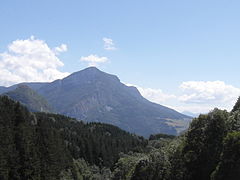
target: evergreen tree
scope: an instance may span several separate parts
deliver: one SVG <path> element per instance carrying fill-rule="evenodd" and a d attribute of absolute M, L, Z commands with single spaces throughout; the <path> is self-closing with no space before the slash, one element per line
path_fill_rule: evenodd
<path fill-rule="evenodd" d="M 240 110 L 240 97 L 238 97 L 238 99 L 234 106 L 232 110 L 232 112 L 234 112 L 238 110 Z"/>
<path fill-rule="evenodd" d="M 229 179 L 234 180 L 238 180 L 240 176 L 240 132 L 231 132 L 233 133 L 229 133 L 225 139 L 223 145 L 223 151 L 221 157 L 221 159 L 215 171 L 213 172 L 212 177 L 213 180 L 224 180 Z"/>

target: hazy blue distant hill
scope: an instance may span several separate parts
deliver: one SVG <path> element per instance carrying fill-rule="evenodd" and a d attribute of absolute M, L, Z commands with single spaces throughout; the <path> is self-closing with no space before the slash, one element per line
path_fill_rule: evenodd
<path fill-rule="evenodd" d="M 1 94 L 7 91 L 7 88 L 3 86 L 0 86 L 0 94 Z"/>
<path fill-rule="evenodd" d="M 9 91 L 3 94 L 8 96 L 12 99 L 19 102 L 27 107 L 30 111 L 47 112 L 53 112 L 53 109 L 44 98 L 35 91 L 26 85 L 21 84 L 17 86 L 17 88 L 11 91 Z"/>
<path fill-rule="evenodd" d="M 20 85 L 26 85 L 32 89 L 36 91 L 37 90 L 47 84 L 49 83 L 46 82 L 25 82 L 17 84 L 7 87 L 1 86 L 0 87 L 0 94 L 6 93 L 6 92 L 14 90 Z"/>

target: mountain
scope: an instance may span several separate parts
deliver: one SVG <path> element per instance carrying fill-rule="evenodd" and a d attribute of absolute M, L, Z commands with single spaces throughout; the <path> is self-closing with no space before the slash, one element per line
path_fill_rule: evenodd
<path fill-rule="evenodd" d="M 145 136 L 158 133 L 174 134 L 175 135 L 186 128 L 189 121 L 190 117 L 182 114 L 172 109 L 151 102 L 142 97 L 136 87 L 129 87 L 122 83 L 117 76 L 105 73 L 94 67 L 90 67 L 81 71 L 74 73 L 67 77 L 44 85 L 37 90 L 38 93 L 42 95 L 46 99 L 56 112 L 65 115 L 89 122 L 102 122 L 115 125 L 130 132 Z"/>
<path fill-rule="evenodd" d="M 143 138 L 126 132 L 115 126 L 101 123 L 87 123 L 68 117 L 62 115 L 38 112 L 30 112 L 18 102 L 13 101 L 6 96 L 0 96 L 0 175 L 0 180 L 81 180 L 85 179 L 98 180 L 156 180 L 160 179 L 171 180 L 224 180 L 239 180 L 240 172 L 240 110 L 229 112 L 216 108 L 208 114 L 203 114 L 193 120 L 187 131 L 183 134 L 177 137 L 170 135 L 159 134 L 150 136 L 149 140 Z"/>
<path fill-rule="evenodd" d="M 46 99 L 48 104 L 52 107 L 54 112 L 89 122 L 101 122 L 111 124 L 133 133 L 147 137 L 151 134 L 163 133 L 175 135 L 181 132 L 187 128 L 191 118 L 174 110 L 158 104 L 149 101 L 142 97 L 137 88 L 124 85 L 126 84 L 121 83 L 118 77 L 101 71 L 93 66 L 74 73 L 63 79 L 56 80 L 49 83 L 21 83 L 7 88 L 3 87 L 0 88 L 0 94 L 2 89 L 3 92 L 11 91 L 15 89 L 20 85 L 26 85 Z M 39 108 L 27 106 L 32 110 L 39 110 Z M 28 104 L 22 98 L 21 102 Z M 16 100 L 20 100 L 18 99 L 12 98 Z"/>
<path fill-rule="evenodd" d="M 11 91 L 9 91 L 3 94 L 9 97 L 14 100 L 18 101 L 22 104 L 26 106 L 30 111 L 41 112 L 53 112 L 53 108 L 49 105 L 47 101 L 35 91 L 26 85 L 21 84 L 17 86 L 17 88 Z"/>
<path fill-rule="evenodd" d="M 0 87 L 0 94 L 1 94 L 7 91 L 7 87 L 1 86 Z"/>
<path fill-rule="evenodd" d="M 17 84 L 16 84 L 9 87 L 0 86 L 0 94 L 2 94 L 6 92 L 14 90 L 20 85 L 26 85 L 32 89 L 36 91 L 37 90 L 47 84 L 49 83 L 46 82 L 25 82 Z"/>

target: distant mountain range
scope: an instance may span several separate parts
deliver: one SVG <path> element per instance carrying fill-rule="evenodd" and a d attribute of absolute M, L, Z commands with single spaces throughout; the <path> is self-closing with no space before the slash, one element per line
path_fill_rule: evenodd
<path fill-rule="evenodd" d="M 149 101 L 142 97 L 137 88 L 124 85 L 126 84 L 121 83 L 117 76 L 105 73 L 94 67 L 91 67 L 74 73 L 63 79 L 54 81 L 50 83 L 23 83 L 9 87 L 0 87 L 0 94 L 6 94 L 13 99 L 21 102 L 27 106 L 30 110 L 37 111 L 51 111 L 89 122 L 102 122 L 115 125 L 123 129 L 136 134 L 144 136 L 149 136 L 150 134 L 163 133 L 176 135 L 187 127 L 191 117 L 180 113 L 174 110 L 158 104 Z M 27 88 L 27 93 L 19 99 L 19 94 L 22 94 L 21 91 L 26 91 Z M 31 102 L 24 100 L 34 98 Z M 29 88 L 20 85 L 27 85 Z"/>

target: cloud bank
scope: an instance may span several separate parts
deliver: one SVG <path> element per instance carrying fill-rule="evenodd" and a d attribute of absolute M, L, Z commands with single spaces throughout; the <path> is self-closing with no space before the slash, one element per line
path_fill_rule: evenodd
<path fill-rule="evenodd" d="M 136 86 L 139 91 L 142 95 L 142 96 L 151 101 L 160 104 L 164 105 L 177 110 L 180 112 L 187 111 L 195 113 L 206 113 L 215 108 L 216 107 L 222 109 L 226 109 L 230 111 L 235 103 L 237 99 L 240 95 L 240 88 L 235 87 L 226 83 L 222 81 L 187 81 L 181 83 L 179 87 L 180 92 L 178 95 L 174 94 L 165 93 L 160 89 L 145 88 Z M 126 84 L 129 85 L 131 84 Z"/>
<path fill-rule="evenodd" d="M 221 81 L 205 81 L 207 82 L 201 81 L 190 81 L 186 82 L 183 82 L 180 86 L 184 93 L 184 95 L 180 96 L 178 100 L 182 101 L 186 103 L 200 104 L 219 103 L 226 103 L 235 102 L 237 97 L 240 95 L 240 89 L 235 87 L 234 86 L 225 84 L 225 82 Z"/>
<path fill-rule="evenodd" d="M 9 86 L 21 82 L 49 82 L 61 78 L 65 77 L 70 74 L 67 72 L 62 72 L 58 69 L 63 66 L 63 62 L 59 59 L 57 55 L 61 52 L 67 51 L 67 46 L 64 44 L 61 45 L 52 49 L 42 40 L 36 39 L 32 36 L 28 39 L 22 40 L 16 40 L 9 44 L 8 48 L 6 52 L 0 53 L 0 85 L 5 86 Z"/>

